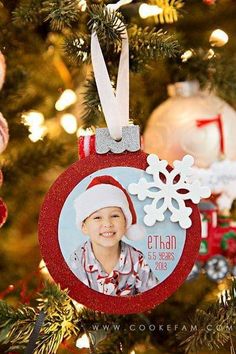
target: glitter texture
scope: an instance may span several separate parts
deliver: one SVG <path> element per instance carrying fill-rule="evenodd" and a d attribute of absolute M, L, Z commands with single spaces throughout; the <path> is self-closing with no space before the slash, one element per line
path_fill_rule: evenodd
<path fill-rule="evenodd" d="M 49 271 L 55 282 L 60 283 L 62 289 L 68 288 L 70 296 L 80 303 L 94 310 L 109 313 L 117 314 L 140 313 L 151 309 L 162 302 L 177 290 L 177 289 L 185 280 L 192 268 L 198 253 L 201 235 L 201 230 L 199 212 L 197 206 L 187 200 L 186 204 L 193 209 L 191 217 L 192 223 L 192 227 L 187 230 L 186 240 L 181 259 L 174 270 L 167 279 L 152 289 L 137 295 L 124 297 L 104 295 L 91 289 L 78 280 L 78 279 L 70 269 L 64 259 L 60 247 L 58 237 L 58 224 L 61 210 L 66 199 L 74 187 L 83 179 L 98 170 L 110 167 L 115 167 L 120 166 L 137 168 L 145 171 L 147 167 L 147 154 L 140 151 L 134 153 L 112 154 L 112 153 L 101 155 L 95 154 L 76 162 L 69 167 L 54 183 L 47 194 L 41 209 L 39 221 L 39 240 L 42 255 Z"/>
<path fill-rule="evenodd" d="M 136 125 L 132 126 L 122 127 L 122 139 L 119 141 L 114 140 L 110 135 L 108 128 L 100 128 L 96 129 L 96 152 L 99 154 L 105 154 L 108 152 L 112 152 L 116 154 L 122 153 L 126 151 L 131 152 L 135 152 L 140 150 L 140 130 L 139 126 Z"/>

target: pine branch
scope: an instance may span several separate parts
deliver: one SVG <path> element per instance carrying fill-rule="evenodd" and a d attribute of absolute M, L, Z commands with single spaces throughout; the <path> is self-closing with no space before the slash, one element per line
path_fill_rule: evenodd
<path fill-rule="evenodd" d="M 181 51 L 180 46 L 177 40 L 173 36 L 169 35 L 161 30 L 156 31 L 155 29 L 150 30 L 149 28 L 138 28 L 137 26 L 133 26 L 130 31 L 130 37 L 129 35 L 130 44 L 131 70 L 135 71 L 139 71 L 152 61 L 157 59 L 166 57 L 171 58 L 175 58 Z"/>
<path fill-rule="evenodd" d="M 70 60 L 74 63 L 78 65 L 88 62 L 90 62 L 90 38 L 89 36 L 82 33 L 78 33 L 78 34 L 70 36 L 65 39 L 64 48 L 65 51 Z"/>
<path fill-rule="evenodd" d="M 41 11 L 42 9 L 42 0 L 27 0 L 29 1 L 24 1 L 20 2 L 20 3 L 12 13 L 12 18 L 13 22 L 19 25 L 32 24 L 35 26 L 41 23 L 42 23 L 43 19 Z"/>
<path fill-rule="evenodd" d="M 32 307 L 28 306 L 22 306 L 16 310 L 10 307 L 4 302 L 0 302 L 0 308 L 1 312 L 0 319 L 0 327 L 2 330 L 0 333 L 0 341 L 1 343 L 9 346 L 7 350 L 19 350 L 25 347 L 28 342 L 34 326 L 39 310 L 43 310 L 46 314 L 45 320 L 41 330 L 41 333 L 36 344 L 35 354 L 56 353 L 57 350 L 63 339 L 68 339 L 79 331 L 79 327 L 76 326 L 78 321 L 77 318 L 78 315 L 66 291 L 62 291 L 54 284 L 50 284 L 48 283 L 44 291 L 40 295 L 38 299 L 39 304 L 36 310 Z"/>
<path fill-rule="evenodd" d="M 85 108 L 84 113 L 81 119 L 83 120 L 85 128 L 89 127 L 94 124 L 95 121 L 97 125 L 98 124 L 103 121 L 103 115 L 101 111 L 100 101 L 97 90 L 96 83 L 94 77 L 91 77 L 93 78 L 87 80 L 85 86 L 85 90 L 83 94 L 84 98 L 84 99 L 83 103 Z"/>
<path fill-rule="evenodd" d="M 53 165 L 61 159 L 64 151 L 64 147 L 61 143 L 50 141 L 51 142 L 45 140 L 44 142 L 40 141 L 36 143 L 32 144 L 28 144 L 15 156 L 9 156 L 8 160 L 6 160 L 1 168 L 3 172 L 6 183 L 5 185 L 9 184 L 16 185 L 26 178 L 32 179 L 37 176 L 48 168 Z"/>
<path fill-rule="evenodd" d="M 60 313 L 63 312 L 63 308 L 59 308 L 60 306 L 58 305 L 62 304 L 63 306 L 62 307 L 66 306 L 71 305 L 71 308 L 69 312 L 70 312 L 72 308 L 74 311 L 74 307 L 72 305 L 71 298 L 69 298 L 67 290 L 61 290 L 60 285 L 56 285 L 55 283 L 46 282 L 44 288 L 39 295 L 37 299 L 38 303 L 38 308 L 45 311 L 50 308 L 57 309 Z"/>
<path fill-rule="evenodd" d="M 161 23 L 162 24 L 166 23 L 170 24 L 178 21 L 179 17 L 181 14 L 181 10 L 185 3 L 181 0 L 156 0 L 152 2 L 151 3 L 158 6 L 164 10 L 160 14 L 155 16 L 155 19 L 157 23 Z"/>
<path fill-rule="evenodd" d="M 89 12 L 91 18 L 88 23 L 89 30 L 92 32 L 92 30 L 96 31 L 98 37 L 101 45 L 105 47 L 111 42 L 117 42 L 115 41 L 121 42 L 123 32 L 125 28 L 123 16 L 118 12 L 109 9 L 105 6 L 99 5 L 91 5 Z"/>
<path fill-rule="evenodd" d="M 236 282 L 234 279 L 231 289 L 225 292 L 222 298 L 205 310 L 201 309 L 197 309 L 195 315 L 190 323 L 186 324 L 186 328 L 191 328 L 191 331 L 187 331 L 178 333 L 178 337 L 182 339 L 181 345 L 185 347 L 185 353 L 195 352 L 201 349 L 207 348 L 212 351 L 221 349 L 225 344 L 229 342 L 232 334 L 235 334 L 236 316 Z"/>
<path fill-rule="evenodd" d="M 179 60 L 174 63 L 172 62 L 171 68 L 173 81 L 194 80 L 199 81 L 201 88 L 206 88 L 212 90 L 224 99 L 225 99 L 229 102 L 234 102 L 236 98 L 236 73 L 234 69 L 236 64 L 236 56 L 231 56 L 231 57 L 223 55 L 220 50 L 214 49 L 214 51 L 207 49 L 200 48 L 198 49 L 192 50 L 192 56 L 185 62 Z"/>
<path fill-rule="evenodd" d="M 15 310 L 4 302 L 2 300 L 0 303 L 0 314 L 1 312 L 0 321 L 0 342 L 6 345 L 10 345 L 8 349 L 11 350 L 20 349 L 26 345 L 32 332 L 36 318 L 36 312 L 34 308 L 22 305 L 21 307 Z"/>
<path fill-rule="evenodd" d="M 78 319 L 78 314 L 72 302 L 71 297 L 70 299 L 66 290 L 62 291 L 58 285 L 47 283 L 46 286 L 38 300 L 39 303 L 38 308 L 44 311 L 47 315 L 44 324 L 42 328 L 41 335 L 37 343 L 35 353 L 37 354 L 52 353 L 56 353 L 59 346 L 63 340 L 68 339 L 73 335 L 77 335 L 80 329 L 77 325 L 79 324 Z"/>
<path fill-rule="evenodd" d="M 81 11 L 78 0 L 49 0 L 43 2 L 43 11 L 46 15 L 45 21 L 49 21 L 50 25 L 53 30 L 60 30 L 65 27 L 72 27 L 72 25 L 76 23 L 79 19 L 81 14 Z"/>

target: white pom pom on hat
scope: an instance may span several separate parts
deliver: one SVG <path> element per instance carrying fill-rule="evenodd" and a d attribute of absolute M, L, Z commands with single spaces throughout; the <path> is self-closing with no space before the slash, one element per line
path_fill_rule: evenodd
<path fill-rule="evenodd" d="M 75 209 L 76 213 L 76 223 L 78 228 L 81 229 L 83 221 L 92 214 L 98 210 L 107 207 L 120 207 L 125 215 L 127 226 L 126 237 L 131 240 L 136 241 L 142 239 L 145 235 L 145 228 L 137 223 L 137 217 L 135 209 L 132 201 L 130 196 L 124 187 L 114 178 L 111 176 L 105 175 L 95 177 L 89 184 L 86 190 L 75 199 L 74 204 Z"/>

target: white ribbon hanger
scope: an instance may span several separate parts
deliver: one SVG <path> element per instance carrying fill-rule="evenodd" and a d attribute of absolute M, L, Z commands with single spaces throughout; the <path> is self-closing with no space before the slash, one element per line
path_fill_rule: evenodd
<path fill-rule="evenodd" d="M 122 126 L 128 126 L 129 118 L 129 54 L 128 35 L 125 26 L 122 36 L 122 45 L 119 64 L 116 91 L 114 94 L 114 90 L 111 84 L 105 61 L 102 52 L 95 30 L 92 32 L 91 39 L 91 56 L 95 79 L 102 108 L 104 114 L 108 129 L 112 138 L 119 141 L 122 137 Z M 119 8 L 122 4 L 130 2 L 129 0 L 127 1 L 120 1 L 117 3 L 108 7 L 112 12 Z M 121 20 L 118 24 L 122 24 Z"/>

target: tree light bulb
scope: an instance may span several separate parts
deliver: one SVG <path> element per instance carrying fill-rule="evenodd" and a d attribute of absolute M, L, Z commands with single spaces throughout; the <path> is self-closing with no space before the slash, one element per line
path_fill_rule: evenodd
<path fill-rule="evenodd" d="M 90 345 L 88 336 L 85 334 L 84 334 L 79 338 L 77 339 L 76 343 L 76 347 L 80 349 L 85 348 L 90 348 Z"/>
<path fill-rule="evenodd" d="M 29 139 L 33 142 L 37 142 L 38 140 L 42 140 L 42 139 L 46 133 L 47 132 L 47 128 L 44 126 L 30 126 L 29 130 L 30 132 L 29 136 L 28 134 Z"/>
<path fill-rule="evenodd" d="M 86 0 L 79 0 L 79 7 L 81 12 L 82 10 L 82 12 L 86 11 L 87 5 Z"/>
<path fill-rule="evenodd" d="M 128 4 L 132 2 L 134 0 L 119 0 L 117 3 L 113 4 L 109 4 L 108 3 L 107 8 L 112 10 L 115 11 L 119 9 L 120 7 Z"/>
<path fill-rule="evenodd" d="M 44 275 L 48 275 L 49 273 L 45 263 L 43 259 L 42 259 L 39 264 L 39 269 L 41 274 Z"/>
<path fill-rule="evenodd" d="M 207 55 L 206 56 L 208 60 L 209 58 L 209 60 L 215 56 L 215 53 L 213 49 L 211 47 L 207 53 Z"/>
<path fill-rule="evenodd" d="M 188 50 L 184 52 L 181 56 L 182 62 L 187 62 L 189 58 L 190 59 L 193 55 L 193 51 L 192 50 Z"/>
<path fill-rule="evenodd" d="M 44 116 L 41 112 L 35 111 L 30 111 L 28 112 L 23 114 L 22 117 L 22 121 L 24 125 L 31 126 L 40 126 L 44 121 Z"/>
<path fill-rule="evenodd" d="M 75 307 L 77 312 L 79 312 L 83 310 L 84 308 L 84 306 L 76 301 L 74 300 L 72 300 L 72 302 Z"/>
<path fill-rule="evenodd" d="M 72 114 L 66 113 L 67 114 L 63 114 L 60 119 L 60 123 L 61 125 L 68 134 L 74 134 L 76 132 L 77 128 L 77 121 L 76 117 Z"/>
<path fill-rule="evenodd" d="M 55 104 L 55 106 L 56 110 L 61 111 L 62 111 L 67 108 L 73 104 L 77 101 L 77 96 L 74 91 L 70 90 L 71 89 L 66 89 L 61 95 Z"/>
<path fill-rule="evenodd" d="M 210 36 L 209 41 L 212 46 L 220 47 L 224 45 L 228 42 L 229 37 L 228 37 L 227 33 L 220 29 L 217 29 L 213 31 Z"/>
<path fill-rule="evenodd" d="M 144 19 L 149 17 L 151 16 L 155 16 L 162 13 L 163 11 L 163 9 L 156 5 L 149 5 L 144 3 L 140 5 L 139 9 L 139 13 L 140 17 Z"/>

